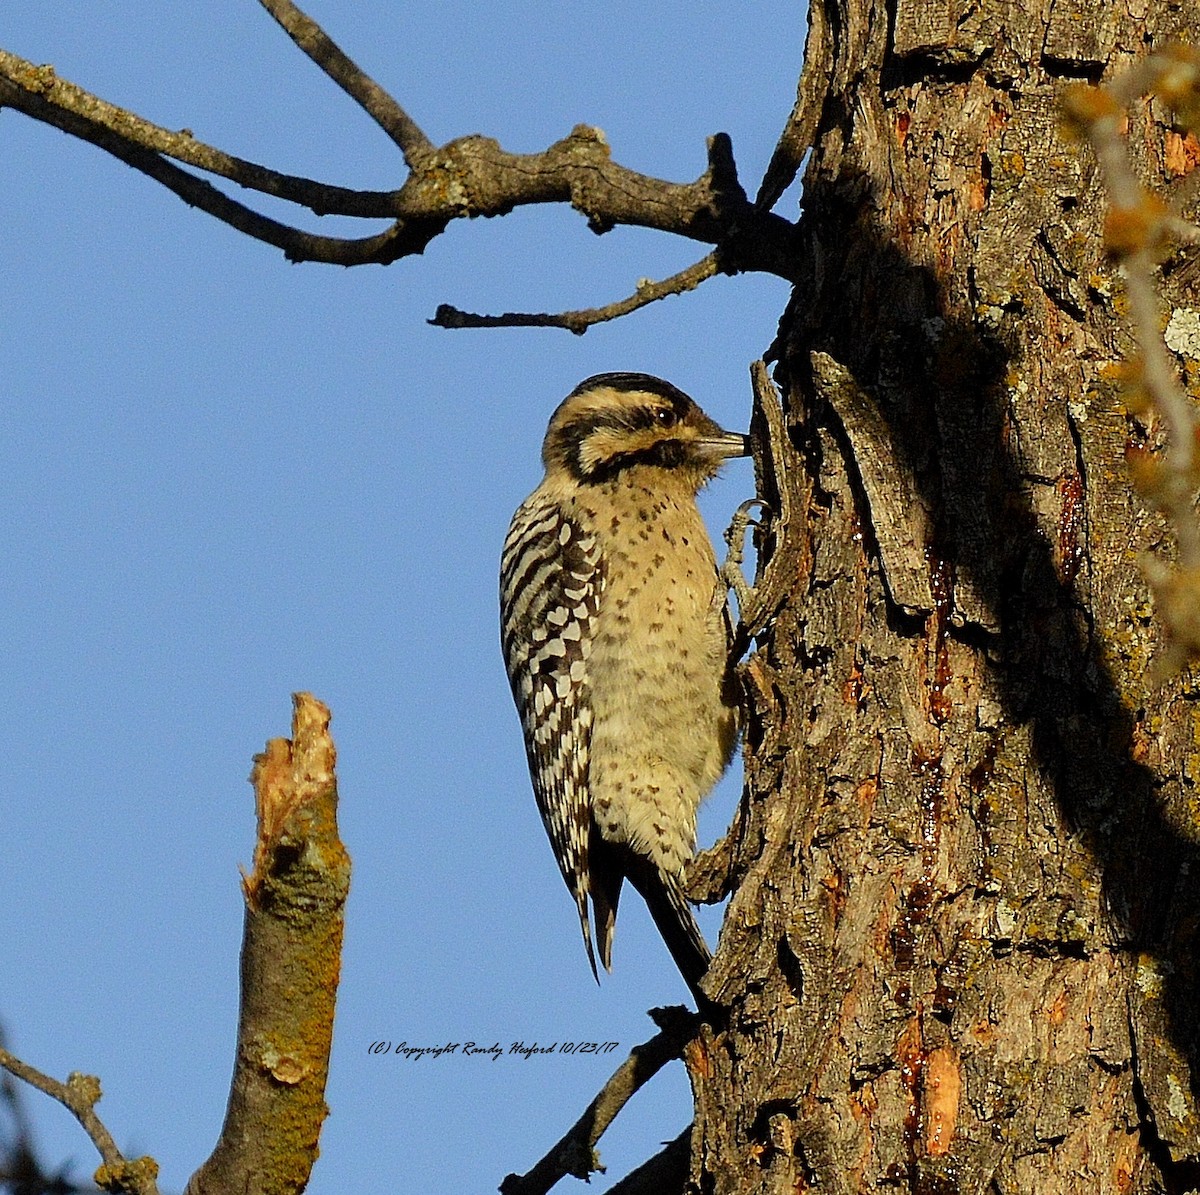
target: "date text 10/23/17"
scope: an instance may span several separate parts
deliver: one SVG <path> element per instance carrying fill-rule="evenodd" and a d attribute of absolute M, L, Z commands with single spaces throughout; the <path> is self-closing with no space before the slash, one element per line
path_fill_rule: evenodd
<path fill-rule="evenodd" d="M 607 1054 L 618 1048 L 619 1042 L 570 1041 L 554 1042 L 543 1046 L 537 1042 L 514 1041 L 504 1048 L 498 1042 L 488 1045 L 471 1041 L 451 1042 L 438 1046 L 415 1046 L 406 1041 L 395 1043 L 384 1039 L 369 1043 L 368 1053 L 372 1055 L 393 1055 L 408 1061 L 418 1061 L 428 1057 L 437 1058 L 452 1055 L 463 1057 L 489 1058 L 493 1061 L 505 1056 L 516 1056 L 527 1060 L 536 1055 L 565 1054 Z"/>

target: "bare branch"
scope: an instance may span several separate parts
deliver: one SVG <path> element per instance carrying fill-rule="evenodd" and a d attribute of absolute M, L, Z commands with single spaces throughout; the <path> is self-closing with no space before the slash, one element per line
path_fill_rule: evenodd
<path fill-rule="evenodd" d="M 393 97 L 360 69 L 317 24 L 289 0 L 260 0 L 261 4 L 285 31 L 297 46 L 370 115 L 401 150 L 408 167 L 415 171 L 433 152 L 434 146 Z"/>
<path fill-rule="evenodd" d="M 235 1068 L 224 1126 L 212 1155 L 187 1183 L 187 1195 L 220 1195 L 232 1191 L 253 1191 L 263 1195 L 294 1195 L 305 1188 L 316 1156 L 319 1132 L 327 1111 L 324 1098 L 339 970 L 344 908 L 351 864 L 337 833 L 335 759 L 327 708 L 307 693 L 294 696 L 292 740 L 273 739 L 256 759 L 251 779 L 255 785 L 258 828 L 253 871 L 243 882 L 246 907 L 241 966 L 241 1002 Z"/>
<path fill-rule="evenodd" d="M 89 93 L 69 81 L 59 78 L 51 66 L 38 66 L 0 48 L 0 103 L 87 140 L 96 139 L 83 130 L 112 134 L 123 143 L 160 154 L 236 182 L 241 186 L 303 205 L 320 215 L 337 214 L 360 217 L 391 218 L 394 214 L 394 200 L 391 192 L 359 191 L 278 172 L 221 151 L 196 139 L 189 131 L 170 131 Z"/>
<path fill-rule="evenodd" d="M 714 251 L 686 269 L 657 283 L 649 279 L 639 280 L 634 295 L 601 307 L 576 310 L 553 314 L 523 313 L 506 313 L 498 315 L 483 315 L 466 312 L 447 304 L 439 305 L 434 317 L 427 322 L 435 326 L 451 329 L 513 327 L 561 327 L 581 336 L 593 325 L 615 319 L 661 299 L 690 291 L 719 272 L 718 253 Z"/>
<path fill-rule="evenodd" d="M 95 1176 L 96 1183 L 107 1190 L 135 1195 L 158 1195 L 157 1180 L 158 1166 L 154 1159 L 147 1156 L 129 1160 L 118 1149 L 112 1136 L 93 1110 L 101 1097 L 101 1085 L 96 1077 L 72 1072 L 65 1083 L 59 1082 L 18 1059 L 0 1046 L 0 1067 L 62 1104 L 72 1113 L 93 1142 L 101 1156 L 102 1163 Z"/>
<path fill-rule="evenodd" d="M 390 261 L 410 253 L 419 253 L 445 226 L 446 221 L 398 223 L 379 234 L 359 239 L 314 235 L 262 215 L 232 199 L 206 181 L 173 164 L 160 153 L 147 149 L 126 135 L 68 109 L 57 107 L 54 100 L 0 77 L 0 106 L 10 106 L 93 144 L 162 184 L 191 206 L 195 206 L 249 236 L 280 248 L 291 261 L 305 260 L 345 265 Z"/>
<path fill-rule="evenodd" d="M 0 1188 L 14 1195 L 96 1195 L 97 1189 L 92 1184 L 73 1181 L 68 1176 L 70 1165 L 64 1165 L 52 1172 L 39 1158 L 32 1125 L 25 1104 L 26 1087 L 7 1071 L 0 1071 Z M 0 1030 L 0 1048 L 4 1045 L 3 1034 Z"/>
<path fill-rule="evenodd" d="M 544 1195 L 562 1178 L 569 1174 L 586 1181 L 592 1173 L 600 1169 L 594 1151 L 595 1144 L 630 1097 L 667 1063 L 681 1056 L 685 1046 L 695 1035 L 700 1021 L 696 1015 L 681 1007 L 654 1009 L 650 1014 L 661 1029 L 656 1036 L 632 1050 L 630 1056 L 612 1076 L 569 1132 L 526 1175 L 509 1174 L 500 1185 L 501 1195 Z"/>
<path fill-rule="evenodd" d="M 707 170 L 692 183 L 676 184 L 614 164 L 602 131 L 581 125 L 539 154 L 511 154 L 490 138 L 468 135 L 436 149 L 398 103 L 364 73 L 290 0 L 259 0 L 295 43 L 375 119 L 401 150 L 412 173 L 396 190 L 361 192 L 275 171 L 197 141 L 188 131 L 171 132 L 58 78 L 51 66 L 40 67 L 0 50 L 0 103 L 96 145 L 171 190 L 183 200 L 253 238 L 280 248 L 290 260 L 346 265 L 385 264 L 419 253 L 455 219 L 504 215 L 521 205 L 564 202 L 585 216 L 591 229 L 601 234 L 620 224 L 652 228 L 715 246 L 715 253 L 673 278 L 639 286 L 636 295 L 608 307 L 551 315 L 472 316 L 446 305 L 432 322 L 445 326 L 560 326 L 580 334 L 589 325 L 633 311 L 668 294 L 682 293 L 719 270 L 732 274 L 757 270 L 790 279 L 794 268 L 794 224 L 751 204 L 739 182 L 729 137 L 719 133 L 709 139 Z M 393 220 L 389 228 L 361 238 L 320 236 L 260 214 L 168 158 L 317 212 Z"/>
<path fill-rule="evenodd" d="M 660 1151 L 608 1189 L 607 1195 L 674 1195 L 685 1190 L 688 1177 L 693 1126 L 689 1126 Z"/>

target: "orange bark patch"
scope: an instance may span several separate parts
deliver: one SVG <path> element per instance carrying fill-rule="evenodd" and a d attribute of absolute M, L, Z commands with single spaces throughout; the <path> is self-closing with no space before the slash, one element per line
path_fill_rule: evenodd
<path fill-rule="evenodd" d="M 856 661 L 851 674 L 842 690 L 842 699 L 846 704 L 857 706 L 862 700 L 865 689 L 862 671 Z"/>
<path fill-rule="evenodd" d="M 856 1120 L 870 1127 L 875 1113 L 878 1108 L 878 1100 L 875 1094 L 873 1085 L 867 1082 L 857 1091 L 852 1091 L 850 1097 L 850 1106 L 852 1115 Z"/>
<path fill-rule="evenodd" d="M 988 1020 L 984 1019 L 972 1026 L 970 1031 L 977 1041 L 984 1045 L 991 1044 L 996 1038 L 996 1027 Z"/>
<path fill-rule="evenodd" d="M 1200 162 L 1200 145 L 1194 133 L 1188 132 L 1185 137 L 1174 131 L 1168 131 L 1165 136 L 1164 153 L 1164 164 L 1168 172 L 1177 177 L 1189 174 Z"/>
<path fill-rule="evenodd" d="M 961 1090 L 961 1075 L 956 1054 L 950 1047 L 940 1047 L 930 1051 L 925 1060 L 923 1079 L 926 1117 L 925 1148 L 929 1156 L 943 1155 L 949 1151 L 955 1128 Z"/>
<path fill-rule="evenodd" d="M 1059 996 L 1051 1005 L 1048 1011 L 1048 1015 L 1049 1023 L 1053 1026 L 1058 1026 L 1062 1024 L 1066 1018 L 1066 993 L 1062 992 Z"/>
<path fill-rule="evenodd" d="M 690 1073 L 697 1078 L 706 1080 L 712 1077 L 709 1055 L 701 1038 L 698 1036 L 685 1046 L 684 1053 L 685 1064 Z"/>
<path fill-rule="evenodd" d="M 854 797 L 866 815 L 869 817 L 879 791 L 879 783 L 877 777 L 869 777 L 859 783 L 854 790 Z"/>
<path fill-rule="evenodd" d="M 1129 748 L 1130 759 L 1135 763 L 1144 764 L 1149 760 L 1150 755 L 1151 741 L 1143 722 L 1139 721 L 1133 728 Z"/>

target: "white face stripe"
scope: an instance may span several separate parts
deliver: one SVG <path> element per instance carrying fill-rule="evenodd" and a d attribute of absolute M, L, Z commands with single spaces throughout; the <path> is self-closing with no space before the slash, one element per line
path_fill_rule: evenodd
<path fill-rule="evenodd" d="M 584 480 L 604 473 L 609 467 L 618 468 L 633 458 L 645 457 L 694 493 L 715 475 L 722 461 L 732 454 L 729 448 L 714 447 L 724 439 L 743 445 L 743 437 L 730 437 L 685 394 L 662 380 L 644 375 L 616 374 L 589 379 L 590 385 L 582 385 L 560 404 L 551 419 L 541 453 L 548 475 L 558 472 Z M 655 462 L 655 449 L 663 447 L 667 460 Z"/>

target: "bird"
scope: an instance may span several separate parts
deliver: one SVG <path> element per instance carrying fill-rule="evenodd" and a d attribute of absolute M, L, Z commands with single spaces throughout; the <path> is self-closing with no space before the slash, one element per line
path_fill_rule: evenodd
<path fill-rule="evenodd" d="M 695 994 L 712 958 L 684 891 L 684 871 L 695 852 L 697 807 L 728 766 L 737 745 L 739 718 L 732 671 L 727 590 L 695 498 L 728 459 L 749 455 L 748 437 L 724 430 L 678 387 L 648 373 L 612 372 L 591 376 L 572 389 L 551 416 L 542 446 L 543 480 L 514 514 L 500 557 L 501 649 L 522 728 L 534 796 L 557 862 L 576 905 L 591 971 L 598 981 L 597 956 L 610 973 L 617 906 L 625 879 L 639 892 L 685 981 Z"/>

